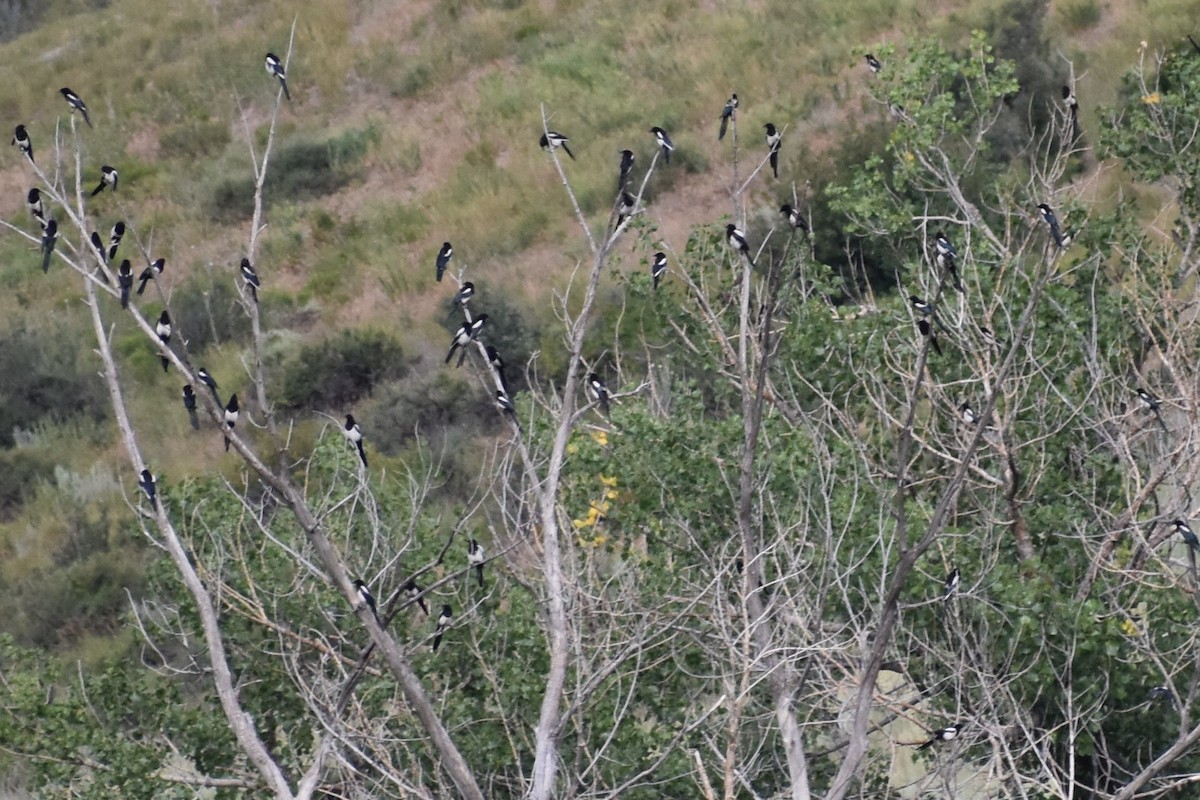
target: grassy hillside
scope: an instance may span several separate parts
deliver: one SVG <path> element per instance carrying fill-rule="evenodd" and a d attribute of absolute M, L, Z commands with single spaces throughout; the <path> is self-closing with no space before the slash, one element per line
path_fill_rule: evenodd
<path fill-rule="evenodd" d="M 566 164 L 585 211 L 598 223 L 609 214 L 619 150 L 628 146 L 645 165 L 653 154 L 652 124 L 670 130 L 679 150 L 649 188 L 649 241 L 630 236 L 620 255 L 634 269 L 657 241 L 680 251 L 692 226 L 716 223 L 730 213 L 730 141 L 716 141 L 717 116 L 731 89 L 740 94 L 743 147 L 758 154 L 763 122 L 787 126 L 780 179 L 750 199 L 767 216 L 794 190 L 812 200 L 850 141 L 887 115 L 866 99 L 862 51 L 888 42 L 902 58 L 906 40 L 928 34 L 959 42 L 972 26 L 1018 26 L 993 0 L 962 2 L 749 3 L 619 2 L 256 2 L 170 3 L 118 0 L 100 9 L 52 3 L 38 28 L 0 46 L 0 118 L 28 125 L 41 166 L 53 165 L 53 136 L 71 137 L 59 86 L 70 86 L 87 100 L 97 127 L 80 130 L 87 184 L 105 162 L 121 170 L 121 190 L 92 204 L 98 231 L 127 220 L 144 251 L 169 262 L 161 287 L 193 317 L 185 324 L 196 363 L 208 365 L 228 392 L 244 388 L 244 329 L 235 307 L 236 267 L 247 241 L 251 145 L 260 149 L 276 88 L 261 66 L 266 50 L 284 53 L 294 18 L 296 38 L 288 73 L 293 101 L 285 107 L 258 268 L 279 375 L 316 352 L 300 349 L 349 328 L 384 332 L 401 367 L 355 410 L 377 445 L 397 452 L 416 420 L 470 417 L 475 399 L 460 400 L 439 364 L 448 340 L 443 318 L 452 287 L 435 283 L 432 264 L 441 241 L 450 239 L 490 307 L 508 308 L 510 331 L 524 324 L 526 350 L 558 351 L 549 293 L 564 284 L 584 252 L 554 173 L 537 147 L 543 105 L 579 158 Z M 44 644 L 87 641 L 79 629 L 50 636 L 62 613 L 28 608 L 18 596 L 31 575 L 68 574 L 59 590 L 65 598 L 97 586 L 97 614 L 124 601 L 118 585 L 136 585 L 136 570 L 116 571 L 140 545 L 123 524 L 130 471 L 110 440 L 89 350 L 77 348 L 80 287 L 61 268 L 44 277 L 29 246 L 11 234 L 0 238 L 0 307 L 10 348 L 23 329 L 51 329 L 32 346 L 43 362 L 8 361 L 14 373 L 47 377 L 45 407 L 64 395 L 81 400 L 78 407 L 24 426 L 7 458 L 0 600 L 13 629 Z M 1077 0 L 1051 8 L 1044 33 L 1063 56 L 1074 60 L 1086 128 L 1096 126 L 1095 106 L 1113 98 L 1121 73 L 1145 40 L 1149 52 L 1188 31 L 1200 3 L 1163 0 L 1130 7 Z M 115 332 L 130 377 L 143 387 L 132 411 L 147 432 L 148 454 L 169 479 L 216 470 L 236 478 L 238 465 L 215 436 L 192 437 L 177 400 L 178 383 L 118 320 Z M 14 148 L 2 161 L 0 215 L 28 230 L 23 200 L 32 178 Z M 300 402 L 296 446 L 301 452 L 328 420 Z"/>

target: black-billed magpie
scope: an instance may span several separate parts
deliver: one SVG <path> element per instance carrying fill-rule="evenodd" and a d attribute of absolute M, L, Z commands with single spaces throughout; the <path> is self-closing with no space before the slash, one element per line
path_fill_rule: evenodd
<path fill-rule="evenodd" d="M 476 539 L 472 538 L 469 540 L 468 553 L 468 564 L 475 568 L 479 585 L 482 589 L 485 585 L 484 578 L 484 570 L 485 552 L 483 546 L 479 544 Z"/>
<path fill-rule="evenodd" d="M 453 249 L 450 242 L 446 240 L 443 244 L 437 256 L 436 263 L 436 281 L 441 282 L 445 271 L 451 261 L 453 254 Z"/>
<path fill-rule="evenodd" d="M 41 241 L 42 263 L 43 273 L 48 272 L 50 261 L 58 239 L 57 222 L 52 218 L 46 222 Z"/>
<path fill-rule="evenodd" d="M 1064 239 L 1055 214 L 1048 204 L 1044 203 L 1036 205 L 1040 212 L 1042 219 L 1049 225 L 1053 239 L 1060 248 L 1064 246 Z"/>
<path fill-rule="evenodd" d="M 491 345 L 486 345 L 486 352 L 488 361 L 491 366 L 496 372 L 499 378 L 501 387 L 506 394 L 510 391 L 505 370 L 505 365 L 496 348 Z"/>
<path fill-rule="evenodd" d="M 944 581 L 944 588 L 943 601 L 948 602 L 959 587 L 961 579 L 961 575 L 958 568 L 954 567 Z"/>
<path fill-rule="evenodd" d="M 44 208 L 40 192 L 38 188 L 35 187 L 30 189 L 27 195 L 26 206 L 29 212 L 38 222 L 40 227 L 44 228 L 45 225 Z"/>
<path fill-rule="evenodd" d="M 622 191 L 620 197 L 617 210 L 618 214 L 617 219 L 617 226 L 619 227 L 627 217 L 633 213 L 635 206 L 635 200 L 628 192 Z"/>
<path fill-rule="evenodd" d="M 978 414 L 974 410 L 968 401 L 964 401 L 958 408 L 962 420 L 966 425 L 974 426 L 979 420 Z"/>
<path fill-rule="evenodd" d="M 450 604 L 443 604 L 441 611 L 437 619 L 432 649 L 436 653 L 441 643 L 445 631 L 449 626 L 453 616 L 453 612 Z"/>
<path fill-rule="evenodd" d="M 92 231 L 90 235 L 90 242 L 96 253 L 101 264 L 107 263 L 107 256 L 108 250 L 103 241 L 98 231 Z"/>
<path fill-rule="evenodd" d="M 452 299 L 450 313 L 453 314 L 467 304 L 473 296 L 475 292 L 475 288 L 472 282 L 467 281 L 462 284 Z"/>
<path fill-rule="evenodd" d="M 278 79 L 280 83 L 286 99 L 290 102 L 290 95 L 287 84 L 285 70 L 282 61 L 275 54 L 268 52 L 265 57 L 265 68 L 268 73 Z"/>
<path fill-rule="evenodd" d="M 168 311 L 164 309 L 161 313 L 156 325 L 156 333 L 164 349 L 169 350 L 169 344 L 172 334 L 172 325 Z M 164 373 L 168 371 L 170 360 L 166 355 L 161 355 L 161 362 Z"/>
<path fill-rule="evenodd" d="M 632 151 L 626 149 L 621 151 L 620 156 L 621 154 L 619 181 L 618 191 L 624 191 L 635 164 L 635 157 Z"/>
<path fill-rule="evenodd" d="M 950 741 L 956 738 L 964 727 L 964 723 L 955 723 L 954 725 L 935 731 L 930 739 L 916 748 L 918 751 L 925 750 L 937 742 L 946 741 Z"/>
<path fill-rule="evenodd" d="M 778 131 L 773 123 L 768 122 L 764 126 L 766 134 L 766 143 L 769 149 L 769 159 L 773 174 L 776 179 L 778 178 L 778 156 L 781 145 L 782 133 Z"/>
<path fill-rule="evenodd" d="M 133 280 L 132 268 L 129 259 L 124 259 L 119 266 L 118 275 L 118 283 L 120 290 L 120 301 L 122 309 L 127 309 L 129 302 L 130 292 L 132 288 Z"/>
<path fill-rule="evenodd" d="M 240 409 L 237 394 L 233 393 L 225 407 L 224 414 L 224 421 L 227 431 L 225 438 L 225 449 L 227 453 L 230 449 L 231 441 L 228 432 L 232 432 L 238 419 Z"/>
<path fill-rule="evenodd" d="M 423 589 L 413 579 L 409 579 L 405 584 L 402 590 L 407 598 L 411 601 L 415 601 L 427 617 L 429 613 L 428 607 L 422 595 Z"/>
<path fill-rule="evenodd" d="M 346 438 L 356 446 L 362 464 L 365 469 L 368 465 L 368 462 L 363 443 L 363 435 L 359 426 L 352 414 L 347 414 L 343 432 Z"/>
<path fill-rule="evenodd" d="M 935 257 L 935 261 L 939 269 L 943 270 L 950 275 L 955 288 L 960 294 L 964 294 L 965 290 L 961 282 L 955 258 L 952 254 L 938 252 Z"/>
<path fill-rule="evenodd" d="M 113 261 L 126 229 L 124 221 L 118 221 L 111 230 L 107 255 L 107 260 L 110 264 Z"/>
<path fill-rule="evenodd" d="M 156 488 L 156 481 L 149 469 L 143 469 L 140 474 L 139 486 L 145 492 L 152 507 L 157 507 Z"/>
<path fill-rule="evenodd" d="M 599 406 L 602 413 L 607 419 L 610 415 L 609 393 L 604 381 L 594 372 L 588 375 L 586 385 L 588 393 Z"/>
<path fill-rule="evenodd" d="M 89 128 L 93 128 L 86 105 L 82 99 L 74 92 L 68 88 L 64 87 L 59 90 L 70 108 L 72 113 L 77 110 L 80 112 Z"/>
<path fill-rule="evenodd" d="M 869 68 L 873 73 L 877 74 L 882 70 L 883 66 L 882 64 L 873 53 L 867 53 L 865 56 L 865 60 Z"/>
<path fill-rule="evenodd" d="M 552 150 L 558 147 L 562 147 L 569 157 L 575 160 L 575 158 L 568 146 L 569 138 L 556 131 L 549 131 L 542 134 L 539 140 L 539 144 L 542 149 Z"/>
<path fill-rule="evenodd" d="M 467 345 L 477 336 L 484 326 L 488 318 L 487 314 L 481 314 L 472 321 L 463 323 L 454 334 L 451 346 L 444 362 L 448 364 L 457 350 L 462 349 L 456 366 L 460 368 L 468 353 Z"/>
<path fill-rule="evenodd" d="M 191 384 L 185 384 L 182 390 L 182 396 L 184 407 L 188 414 L 190 423 L 193 430 L 199 430 L 200 426 L 197 414 L 197 399 Z"/>
<path fill-rule="evenodd" d="M 1188 546 L 1188 550 L 1190 569 L 1194 582 L 1197 578 L 1197 551 L 1200 550 L 1200 540 L 1184 519 L 1178 518 L 1172 521 L 1173 527 L 1182 537 Z"/>
<path fill-rule="evenodd" d="M 723 108 L 720 118 L 720 125 L 718 137 L 719 141 L 723 139 L 726 134 L 728 122 L 735 117 L 739 102 L 737 93 L 732 93 Z"/>
<path fill-rule="evenodd" d="M 138 279 L 140 282 L 136 292 L 139 296 L 143 294 L 147 284 L 150 280 L 154 279 L 164 271 L 165 267 L 165 258 L 159 258 L 154 261 L 141 272 Z"/>
<path fill-rule="evenodd" d="M 936 333 L 928 320 L 922 317 L 918 321 L 918 327 L 921 334 L 930 340 L 930 343 L 935 353 L 941 357 L 942 351 Z"/>
<path fill-rule="evenodd" d="M 515 425 L 520 429 L 521 428 L 515 407 L 511 399 L 504 390 L 497 390 L 495 393 L 495 402 L 497 409 L 501 412 L 502 416 L 508 416 Z"/>
<path fill-rule="evenodd" d="M 734 224 L 730 223 L 726 227 L 727 242 L 730 248 L 736 253 L 746 258 L 752 267 L 755 267 L 747 242 L 743 233 Z"/>
<path fill-rule="evenodd" d="M 197 373 L 197 378 L 210 389 L 215 401 L 219 404 L 218 385 L 207 370 L 202 366 Z"/>
<path fill-rule="evenodd" d="M 1145 410 L 1151 411 L 1154 414 L 1159 425 L 1165 434 L 1169 432 L 1161 414 L 1161 401 L 1157 396 L 1145 389 L 1139 388 L 1137 393 L 1141 407 Z"/>
<path fill-rule="evenodd" d="M 260 279 L 255 269 L 248 258 L 242 257 L 240 264 L 240 272 L 245 284 L 251 291 L 253 302 L 258 303 L 257 289 L 262 285 Z"/>
<path fill-rule="evenodd" d="M 91 196 L 96 196 L 107 187 L 111 186 L 113 192 L 117 191 L 119 176 L 117 170 L 108 164 L 101 167 L 101 178 L 96 188 L 92 191 Z"/>
<path fill-rule="evenodd" d="M 780 212 L 787 220 L 793 230 L 803 230 L 806 234 L 810 232 L 808 222 L 798 209 L 794 208 L 791 204 L 783 204 L 780 208 Z"/>
<path fill-rule="evenodd" d="M 936 254 L 943 255 L 957 256 L 957 251 L 955 247 L 946 236 L 943 231 L 937 231 L 935 238 L 935 242 Z"/>
<path fill-rule="evenodd" d="M 662 276 L 666 273 L 668 266 L 668 261 L 665 252 L 660 251 L 655 253 L 651 266 L 651 271 L 653 283 L 653 289 L 657 291 Z"/>
<path fill-rule="evenodd" d="M 355 579 L 354 584 L 359 600 L 359 607 L 365 606 L 370 609 L 377 623 L 382 625 L 377 611 L 377 607 L 375 599 L 366 585 L 361 579 Z"/>
<path fill-rule="evenodd" d="M 667 132 L 662 127 L 654 126 L 649 131 L 655 135 L 657 144 L 660 146 L 665 162 L 669 164 L 670 154 L 674 149 L 674 145 Z"/>
<path fill-rule="evenodd" d="M 14 133 L 12 144 L 18 147 L 21 153 L 25 155 L 32 163 L 35 163 L 34 158 L 32 143 L 27 131 L 24 125 L 15 125 Z"/>

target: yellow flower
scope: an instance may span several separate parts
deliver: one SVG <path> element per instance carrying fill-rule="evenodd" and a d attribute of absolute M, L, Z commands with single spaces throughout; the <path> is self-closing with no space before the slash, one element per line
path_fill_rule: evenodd
<path fill-rule="evenodd" d="M 905 162 L 910 164 L 914 162 L 915 158 L 914 154 L 910 151 L 905 151 L 902 156 Z"/>
<path fill-rule="evenodd" d="M 1152 94 L 1145 95 L 1141 98 L 1142 104 L 1159 104 L 1161 100 L 1160 94 L 1157 92 L 1150 93 Z"/>
<path fill-rule="evenodd" d="M 592 432 L 592 439 L 598 444 L 602 446 L 607 446 L 608 444 L 607 432 L 598 430 Z"/>
<path fill-rule="evenodd" d="M 620 494 L 614 489 L 609 489 L 605 494 L 605 498 L 611 500 L 615 500 Z"/>
<path fill-rule="evenodd" d="M 613 487 L 617 486 L 618 480 L 615 476 L 610 477 L 602 475 L 599 476 L 600 481 L 604 486 L 609 487 Z"/>
<path fill-rule="evenodd" d="M 1132 637 L 1138 635 L 1139 631 L 1135 623 L 1130 619 L 1125 619 L 1121 624 L 1122 632 L 1126 635 Z"/>
<path fill-rule="evenodd" d="M 567 446 L 566 450 L 569 455 L 575 455 L 578 451 L 578 445 L 570 442 Z"/>

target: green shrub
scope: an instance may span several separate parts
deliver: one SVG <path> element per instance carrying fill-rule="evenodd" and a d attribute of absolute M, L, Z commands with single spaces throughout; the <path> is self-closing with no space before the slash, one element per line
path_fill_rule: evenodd
<path fill-rule="evenodd" d="M 11 519 L 26 499 L 30 490 L 40 482 L 48 479 L 53 473 L 53 461 L 47 453 L 32 449 L 0 450 L 0 519 Z"/>
<path fill-rule="evenodd" d="M 168 158 L 195 159 L 205 157 L 220 151 L 230 143 L 229 125 L 220 121 L 208 121 L 188 120 L 167 130 L 160 137 L 159 143 L 162 155 Z"/>
<path fill-rule="evenodd" d="M 218 345 L 229 341 L 244 343 L 249 341 L 251 330 L 250 321 L 238 300 L 234 284 L 237 267 L 231 263 L 226 277 L 214 274 L 193 280 L 174 293 L 171 304 L 175 329 L 178 335 L 187 340 L 189 353 L 196 353 L 211 345 Z"/>
<path fill-rule="evenodd" d="M 408 372 L 409 363 L 398 341 L 390 335 L 377 330 L 359 330 L 342 332 L 317 344 L 305 346 L 279 368 L 280 402 L 284 407 L 292 409 L 333 409 L 351 404 L 366 396 L 381 382 L 401 378 Z"/>

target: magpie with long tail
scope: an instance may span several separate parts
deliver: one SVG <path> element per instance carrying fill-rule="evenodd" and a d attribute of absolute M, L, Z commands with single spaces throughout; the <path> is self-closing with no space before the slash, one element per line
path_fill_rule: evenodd
<path fill-rule="evenodd" d="M 937 231 L 935 238 L 935 244 L 936 254 L 943 255 L 957 256 L 957 252 L 956 248 L 943 231 Z"/>
<path fill-rule="evenodd" d="M 258 303 L 258 296 L 257 291 L 261 284 L 260 279 L 255 269 L 247 258 L 243 257 L 240 264 L 240 272 L 243 279 L 244 283 L 249 289 L 254 303 Z"/>
<path fill-rule="evenodd" d="M 805 218 L 798 209 L 794 208 L 791 204 L 783 204 L 780 208 L 780 212 L 785 218 L 790 226 L 794 230 L 803 230 L 805 234 L 810 233 L 809 224 Z"/>
<path fill-rule="evenodd" d="M 209 388 L 213 396 L 215 402 L 220 403 L 218 392 L 218 384 L 204 367 L 201 367 L 197 373 L 198 380 Z"/>
<path fill-rule="evenodd" d="M 343 433 L 348 440 L 356 446 L 360 460 L 364 468 L 368 467 L 368 462 L 363 443 L 363 435 L 359 425 L 351 414 L 347 414 L 345 424 L 343 428 Z"/>
<path fill-rule="evenodd" d="M 469 351 L 467 346 L 473 341 L 485 325 L 488 318 L 487 314 L 481 314 L 470 322 L 464 322 L 455 333 L 448 353 L 444 363 L 449 363 L 456 351 L 462 350 L 456 366 L 461 367 Z"/>
<path fill-rule="evenodd" d="M 1064 239 L 1056 216 L 1048 204 L 1040 202 L 1037 206 L 1042 218 L 1048 225 L 1056 245 L 1061 249 L 1064 245 Z"/>
<path fill-rule="evenodd" d="M 635 157 L 632 151 L 626 149 L 621 151 L 620 169 L 618 191 L 625 191 L 628 181 L 635 164 Z"/>
<path fill-rule="evenodd" d="M 366 585 L 361 579 L 355 579 L 354 584 L 359 600 L 358 607 L 365 607 L 369 608 L 377 624 L 382 624 L 377 611 L 377 605 L 375 599 Z"/>
<path fill-rule="evenodd" d="M 14 131 L 14 135 L 11 143 L 18 148 L 22 154 L 29 159 L 31 163 L 35 163 L 34 158 L 32 142 L 24 125 L 16 125 Z"/>
<path fill-rule="evenodd" d="M 118 171 L 110 165 L 102 165 L 100 181 L 95 189 L 91 192 L 91 196 L 95 197 L 107 187 L 111 187 L 112 191 L 116 192 L 118 187 L 119 177 Z"/>
<path fill-rule="evenodd" d="M 403 593 L 409 600 L 417 603 L 425 615 L 429 616 L 429 609 L 422 595 L 423 589 L 415 580 L 409 579 L 402 588 Z"/>
<path fill-rule="evenodd" d="M 231 440 L 229 435 L 234 429 L 239 416 L 240 408 L 237 394 L 233 393 L 225 407 L 224 414 L 224 421 L 227 431 L 224 442 L 225 446 L 225 451 L 228 452 L 231 445 Z"/>
<path fill-rule="evenodd" d="M 550 151 L 558 147 L 562 148 L 572 160 L 576 160 L 568 145 L 569 138 L 556 131 L 549 131 L 542 134 L 539 140 L 539 146 L 543 149 Z"/>
<path fill-rule="evenodd" d="M 443 244 L 437 256 L 435 267 L 436 267 L 436 281 L 440 283 L 453 255 L 453 249 L 450 242 L 446 240 Z"/>
<path fill-rule="evenodd" d="M 265 57 L 265 68 L 268 74 L 278 79 L 282 88 L 286 99 L 290 102 L 290 95 L 287 84 L 285 69 L 280 58 L 273 53 L 268 52 Z"/>
<path fill-rule="evenodd" d="M 123 221 L 118 221 L 111 230 L 107 255 L 107 262 L 111 263 L 114 259 L 127 227 Z"/>
<path fill-rule="evenodd" d="M 44 227 L 41 241 L 42 263 L 42 268 L 44 273 L 48 272 L 51 260 L 58 238 L 58 228 L 57 221 L 51 217 Z"/>
<path fill-rule="evenodd" d="M 65 100 L 69 106 L 72 113 L 76 111 L 80 112 L 89 128 L 93 128 L 86 105 L 82 99 L 74 92 L 68 88 L 64 87 L 59 90 Z"/>
<path fill-rule="evenodd" d="M 624 220 L 633 213 L 635 206 L 635 199 L 627 192 L 622 192 L 619 201 L 617 209 L 617 228 L 624 222 Z"/>
<path fill-rule="evenodd" d="M 479 544 L 476 539 L 471 538 L 469 542 L 468 551 L 468 564 L 474 567 L 476 572 L 478 583 L 480 588 L 484 588 L 485 584 L 484 577 L 484 570 L 485 552 L 483 546 Z"/>
<path fill-rule="evenodd" d="M 510 391 L 505 369 L 505 364 L 500 355 L 495 347 L 491 345 L 486 345 L 486 352 L 489 364 L 495 371 L 499 378 L 500 384 L 503 390 L 507 395 Z"/>
<path fill-rule="evenodd" d="M 1200 550 L 1200 540 L 1186 521 L 1181 518 L 1173 520 L 1172 525 L 1177 532 L 1181 535 L 1188 547 L 1190 568 L 1194 582 L 1197 577 L 1197 550 Z"/>
<path fill-rule="evenodd" d="M 32 217 L 38 221 L 40 227 L 44 229 L 46 223 L 44 215 L 44 207 L 39 189 L 35 187 L 28 191 L 26 202 L 26 207 Z"/>
<path fill-rule="evenodd" d="M 156 324 L 156 333 L 164 349 L 169 350 L 169 344 L 172 334 L 172 326 L 170 317 L 168 311 L 163 310 Z M 165 354 L 160 356 L 164 373 L 167 372 L 170 364 L 169 358 Z"/>
<path fill-rule="evenodd" d="M 157 494 L 156 481 L 149 469 L 143 469 L 140 474 L 139 486 L 145 493 L 152 507 L 157 508 Z"/>
<path fill-rule="evenodd" d="M 951 277 L 955 289 L 961 294 L 965 294 L 965 290 L 961 282 L 956 263 L 955 257 L 948 253 L 937 253 L 935 257 L 935 262 L 940 270 L 941 269 Z"/>
<path fill-rule="evenodd" d="M 450 306 L 450 314 L 452 315 L 464 307 L 468 303 L 475 293 L 475 288 L 472 282 L 467 281 L 462 284 L 452 299 Z"/>
<path fill-rule="evenodd" d="M 1063 85 L 1061 89 L 1061 95 L 1063 104 L 1070 120 L 1072 138 L 1078 138 L 1078 116 L 1079 104 L 1073 88 L 1068 85 Z"/>
<path fill-rule="evenodd" d="M 445 632 L 451 622 L 453 615 L 452 607 L 448 604 L 443 604 L 440 614 L 436 621 L 435 634 L 432 647 L 434 653 L 436 653 L 442 641 Z"/>
<path fill-rule="evenodd" d="M 90 242 L 98 257 L 100 263 L 103 264 L 107 263 L 107 254 L 108 250 L 104 243 L 98 231 L 92 231 L 90 235 Z"/>
<path fill-rule="evenodd" d="M 942 350 L 940 346 L 936 332 L 926 318 L 920 318 L 918 321 L 918 327 L 922 336 L 929 339 L 932 348 L 938 356 L 942 356 Z"/>
<path fill-rule="evenodd" d="M 734 224 L 731 223 L 726 225 L 726 236 L 729 247 L 737 254 L 747 259 L 751 267 L 755 267 L 744 233 L 737 228 Z"/>
<path fill-rule="evenodd" d="M 956 724 L 941 729 L 934 732 L 929 740 L 915 748 L 918 751 L 923 751 L 938 742 L 950 741 L 958 737 L 964 725 L 963 723 L 954 723 Z"/>
<path fill-rule="evenodd" d="M 768 122 L 764 126 L 766 133 L 766 143 L 769 149 L 769 159 L 774 178 L 778 179 L 778 156 L 781 145 L 782 133 L 778 131 L 773 123 Z"/>
<path fill-rule="evenodd" d="M 865 56 L 865 60 L 872 73 L 877 74 L 881 72 L 883 68 L 883 65 L 877 57 L 872 53 L 867 53 Z"/>
<path fill-rule="evenodd" d="M 961 574 L 958 568 L 954 567 L 944 581 L 943 602 L 947 603 L 958 590 L 961 580 Z"/>
<path fill-rule="evenodd" d="M 653 289 L 657 291 L 662 277 L 666 273 L 668 266 L 668 261 L 665 252 L 660 251 L 655 253 L 651 266 L 651 274 L 653 282 Z"/>
<path fill-rule="evenodd" d="M 495 403 L 502 416 L 507 416 L 519 429 L 521 428 L 515 407 L 511 399 L 504 390 L 497 390 L 495 393 Z"/>
<path fill-rule="evenodd" d="M 188 414 L 190 423 L 193 430 L 199 430 L 200 426 L 197 414 L 197 399 L 191 384 L 185 384 L 182 390 L 182 398 L 184 407 Z"/>
<path fill-rule="evenodd" d="M 119 266 L 118 275 L 118 283 L 120 290 L 120 301 L 122 309 L 127 309 L 129 304 L 130 294 L 134 280 L 131 265 L 129 259 L 124 259 Z"/>
<path fill-rule="evenodd" d="M 739 104 L 738 95 L 733 92 L 723 108 L 720 118 L 720 124 L 718 136 L 718 141 L 723 140 L 726 134 L 729 121 L 735 118 L 737 109 Z"/>
<path fill-rule="evenodd" d="M 1157 396 L 1145 389 L 1139 388 L 1137 392 L 1139 403 L 1143 409 L 1152 412 L 1164 433 L 1169 432 L 1161 413 L 1161 401 Z"/>
<path fill-rule="evenodd" d="M 139 296 L 143 294 L 148 282 L 154 279 L 164 271 L 165 267 L 165 258 L 159 258 L 154 261 L 141 272 L 138 278 L 139 284 L 136 292 Z"/>
<path fill-rule="evenodd" d="M 655 135 L 657 143 L 661 149 L 665 163 L 669 164 L 671 152 L 674 150 L 674 145 L 668 133 L 661 127 L 655 126 L 650 129 L 650 132 Z"/>
<path fill-rule="evenodd" d="M 606 418 L 610 418 L 610 413 L 609 392 L 603 380 L 595 373 L 588 374 L 586 385 L 588 393 L 598 405 L 602 413 Z"/>

